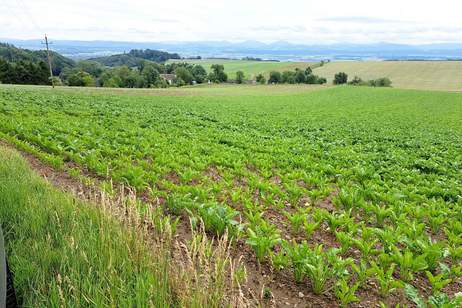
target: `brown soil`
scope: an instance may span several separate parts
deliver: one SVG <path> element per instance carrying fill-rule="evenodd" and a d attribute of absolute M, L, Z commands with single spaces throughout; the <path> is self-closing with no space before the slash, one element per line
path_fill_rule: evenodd
<path fill-rule="evenodd" d="M 242 258 L 246 267 L 248 279 L 243 288 L 246 297 L 251 300 L 252 306 L 273 307 L 338 307 L 338 303 L 332 291 L 325 295 L 316 295 L 312 292 L 308 280 L 298 285 L 294 280 L 291 270 L 274 271 L 268 263 L 258 264 L 252 249 L 241 240 L 232 246 L 232 254 L 235 259 Z M 70 163 L 65 170 L 57 170 L 42 162 L 34 156 L 23 151 L 18 150 L 36 172 L 38 174 L 49 182 L 63 191 L 71 193 L 80 199 L 90 200 L 95 193 L 95 189 L 84 184 L 67 173 L 66 169 L 78 167 L 84 176 L 91 178 L 95 183 L 99 183 L 102 179 L 95 176 L 83 168 Z M 379 307 L 381 301 L 388 305 L 393 306 L 398 303 L 406 303 L 410 308 L 414 305 L 405 298 L 402 290 L 384 299 L 377 294 L 377 284 L 373 281 L 369 281 L 366 289 L 359 289 L 357 295 L 361 297 L 361 302 L 350 305 L 354 307 Z M 338 247 L 335 237 L 322 226 L 320 229 L 316 230 L 309 242 L 314 243 L 321 243 L 328 247 Z M 186 241 L 191 238 L 189 219 L 186 215 L 181 215 L 176 236 L 179 241 Z M 284 223 L 280 213 L 274 210 L 270 210 L 264 215 L 282 230 L 285 236 L 290 232 L 288 226 Z M 163 204 L 165 200 L 153 197 L 150 193 L 145 192 L 137 195 L 141 200 L 154 206 Z M 462 279 L 458 279 L 444 288 L 450 296 L 462 290 Z M 429 285 L 421 276 L 415 278 L 415 286 L 419 288 L 422 294 L 428 295 Z M 329 211 L 334 210 L 330 198 L 316 204 Z M 220 178 L 219 172 L 213 167 L 204 172 L 213 180 Z M 177 181 L 176 175 L 171 174 L 167 179 L 173 182 Z M 0 140 L 0 144 L 8 147 L 12 146 Z M 245 186 L 245 179 L 240 183 L 235 183 L 241 186 Z M 267 288 L 270 292 L 265 292 L 268 296 L 264 296 L 263 290 Z M 274 177 L 273 182 L 278 183 L 278 179 Z M 301 235 L 297 240 L 302 240 Z"/>

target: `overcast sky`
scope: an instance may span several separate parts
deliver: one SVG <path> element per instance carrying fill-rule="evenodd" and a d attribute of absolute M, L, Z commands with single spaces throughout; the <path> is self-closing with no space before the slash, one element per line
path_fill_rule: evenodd
<path fill-rule="evenodd" d="M 266 42 L 282 40 L 292 42 L 318 44 L 344 42 L 364 43 L 383 42 L 418 44 L 423 43 L 452 42 L 462 43 L 462 2 L 458 0 L 390 0 L 382 1 L 360 0 L 330 0 L 326 1 L 300 0 L 234 0 L 230 1 L 218 0 L 202 0 L 197 1 L 179 0 L 170 1 L 145 0 L 0 0 L 0 38 L 11 38 L 24 39 L 41 37 L 45 32 L 54 39 L 143 41 L 201 41 L 224 40 L 232 41 L 255 40 Z"/>

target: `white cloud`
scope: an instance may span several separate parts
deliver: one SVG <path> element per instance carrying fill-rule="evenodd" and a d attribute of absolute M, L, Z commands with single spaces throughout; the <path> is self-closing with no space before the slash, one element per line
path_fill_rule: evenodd
<path fill-rule="evenodd" d="M 298 0 L 277 1 L 273 0 L 235 0 L 231 1 L 219 0 L 188 1 L 130 0 L 0 0 L 0 37 L 9 38 L 39 38 L 46 32 L 54 39 L 153 41 L 229 40 L 234 41 L 250 40 L 273 41 L 283 40 L 300 43 L 367 42 L 389 41 L 401 43 L 462 42 L 462 20 L 459 16 L 462 6 L 462 2 L 451 0 L 428 1 L 422 0 L 389 0 L 383 3 L 367 0 L 353 0 L 349 1 L 335 0 L 328 1 Z"/>

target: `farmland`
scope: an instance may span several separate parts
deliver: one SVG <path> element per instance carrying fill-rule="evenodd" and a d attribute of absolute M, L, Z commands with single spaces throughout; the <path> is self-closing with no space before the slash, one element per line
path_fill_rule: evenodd
<path fill-rule="evenodd" d="M 411 89 L 435 90 L 448 91 L 462 91 L 462 61 L 341 61 L 337 62 L 332 62 L 324 66 L 315 69 L 314 73 L 328 79 L 328 83 L 332 81 L 334 74 L 341 72 L 346 72 L 350 78 L 358 76 L 365 80 L 374 79 L 384 77 L 389 77 L 393 83 L 393 87 Z"/>
<path fill-rule="evenodd" d="M 220 64 L 224 65 L 225 71 L 231 79 L 234 79 L 237 71 L 243 71 L 247 79 L 254 79 L 256 75 L 261 74 L 268 78 L 270 71 L 278 71 L 293 70 L 296 68 L 305 69 L 309 66 L 313 66 L 317 64 L 313 62 L 282 62 L 260 61 L 234 60 L 212 59 L 205 59 L 203 60 L 168 60 L 172 62 L 184 62 L 202 65 L 209 73 L 211 65 L 216 64 Z"/>
<path fill-rule="evenodd" d="M 102 180 L 128 184 L 148 199 L 155 200 L 168 214 L 180 217 L 189 216 L 193 227 L 203 225 L 210 235 L 220 236 L 227 232 L 252 260 L 247 260 L 271 271 L 274 281 L 265 292 L 276 301 L 279 280 L 289 281 L 299 303 L 314 302 L 332 306 L 360 301 L 363 305 L 408 303 L 429 299 L 457 306 L 454 294 L 461 291 L 462 261 L 462 94 L 452 93 L 358 87 L 329 87 L 287 86 L 275 94 L 268 90 L 271 86 L 208 87 L 203 90 L 179 89 L 175 94 L 137 91 L 135 95 L 93 90 L 61 90 L 51 93 L 49 89 L 26 87 L 0 87 L 0 138 L 32 152 L 58 169 L 87 172 Z"/>

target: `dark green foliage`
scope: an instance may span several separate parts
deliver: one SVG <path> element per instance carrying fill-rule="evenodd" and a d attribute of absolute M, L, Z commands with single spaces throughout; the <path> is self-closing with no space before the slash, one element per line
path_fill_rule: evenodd
<path fill-rule="evenodd" d="M 228 80 L 228 76 L 227 75 L 224 71 L 224 66 L 219 64 L 215 64 L 211 66 L 212 71 L 209 75 L 209 79 L 210 81 L 218 83 L 225 82 Z"/>
<path fill-rule="evenodd" d="M 299 69 L 296 69 L 294 79 L 295 79 L 295 83 L 305 83 L 306 79 L 306 72 L 303 71 Z"/>
<path fill-rule="evenodd" d="M 244 80 L 245 76 L 243 71 L 237 71 L 236 74 L 236 83 L 241 84 L 245 81 Z"/>
<path fill-rule="evenodd" d="M 108 56 L 89 59 L 98 62 L 105 66 L 109 66 L 111 67 L 125 65 L 129 67 L 137 67 L 141 66 L 143 62 L 148 61 L 162 63 L 170 59 L 180 59 L 179 55 L 175 53 L 169 53 L 167 52 L 147 49 L 145 50 L 132 50 L 128 53 L 119 54 Z"/>
<path fill-rule="evenodd" d="M 296 84 L 295 77 L 295 72 L 291 71 L 284 71 L 282 74 L 282 83 Z"/>
<path fill-rule="evenodd" d="M 355 75 L 354 79 L 347 83 L 350 85 L 359 86 L 363 86 L 382 87 L 391 87 L 392 82 L 389 78 L 385 77 L 367 81 L 362 80 L 360 77 L 356 76 Z"/>
<path fill-rule="evenodd" d="M 266 79 L 262 74 L 258 74 L 256 77 L 256 82 L 260 84 L 264 84 L 266 83 Z"/>
<path fill-rule="evenodd" d="M 354 79 L 349 82 L 348 83 L 348 84 L 357 86 L 366 85 L 366 81 L 365 83 L 360 77 L 356 76 L 355 75 Z"/>
<path fill-rule="evenodd" d="M 181 79 L 186 84 L 192 84 L 194 77 L 190 71 L 184 67 L 180 67 L 175 70 L 175 73 L 178 79 Z"/>
<path fill-rule="evenodd" d="M 134 49 L 129 52 L 129 55 L 151 61 L 156 62 L 164 62 L 170 59 L 180 59 L 180 56 L 176 53 L 170 53 L 162 51 L 154 50 L 149 49 L 141 50 Z"/>
<path fill-rule="evenodd" d="M 282 77 L 281 73 L 276 71 L 272 71 L 271 73 L 270 71 L 270 76 L 268 82 L 268 83 L 273 84 L 281 83 L 282 81 Z"/>
<path fill-rule="evenodd" d="M 25 60 L 21 60 L 15 63 L 11 63 L 5 60 L 0 58 L 0 83 L 27 84 L 34 84 L 43 85 L 50 84 L 49 75 L 49 71 L 47 66 L 45 62 L 41 61 L 36 63 L 29 61 Z"/>
<path fill-rule="evenodd" d="M 69 86 L 77 86 L 84 87 L 91 86 L 95 86 L 95 82 L 93 78 L 89 73 L 83 71 L 79 71 L 69 76 L 68 83 Z"/>
<path fill-rule="evenodd" d="M 15 63 L 21 61 L 28 61 L 33 63 L 37 63 L 41 61 L 47 62 L 47 54 L 45 50 L 31 50 L 18 48 L 12 45 L 8 44 L 4 44 L 0 43 L 0 58 L 2 58 L 9 62 Z M 58 53 L 51 51 L 52 66 L 54 75 L 59 75 L 64 68 L 69 68 L 75 66 L 75 62 L 72 60 L 63 56 Z"/>
<path fill-rule="evenodd" d="M 385 77 L 374 80 L 370 80 L 369 83 L 369 85 L 375 87 L 391 87 L 392 82 L 389 78 Z"/>
<path fill-rule="evenodd" d="M 197 83 L 201 83 L 205 82 L 207 77 L 207 73 L 203 66 L 199 65 L 194 65 L 192 69 L 191 70 L 192 75 L 193 75 L 195 80 Z"/>
<path fill-rule="evenodd" d="M 278 83 L 299 84 L 303 83 L 310 84 L 324 84 L 328 81 L 326 79 L 313 74 L 311 69 L 312 68 L 308 67 L 304 70 L 298 69 L 298 68 L 293 71 L 284 71 L 281 75 L 281 73 L 275 71 L 270 73 L 270 78 L 269 83 Z"/>
<path fill-rule="evenodd" d="M 333 82 L 336 85 L 346 84 L 348 81 L 348 76 L 347 74 L 343 72 L 338 72 L 340 73 L 335 74 Z"/>
<path fill-rule="evenodd" d="M 104 69 L 101 65 L 101 64 L 95 61 L 87 60 L 82 60 L 77 63 L 76 68 L 77 69 L 86 72 L 95 77 L 100 77 L 104 70 Z"/>
<path fill-rule="evenodd" d="M 143 66 L 143 68 L 141 72 L 142 76 L 144 79 L 147 87 L 151 87 L 155 85 L 159 78 L 159 72 L 155 65 L 151 64 L 152 63 L 147 63 L 147 64 Z"/>

